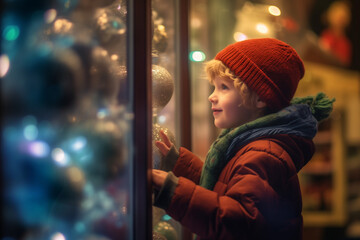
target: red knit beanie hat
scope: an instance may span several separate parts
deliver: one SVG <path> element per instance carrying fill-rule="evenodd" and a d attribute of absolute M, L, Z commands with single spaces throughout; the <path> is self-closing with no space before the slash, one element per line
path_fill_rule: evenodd
<path fill-rule="evenodd" d="M 287 44 L 279 40 L 270 38 L 260 38 L 258 39 L 251 39 L 237 42 L 228 46 L 222 50 L 216 55 L 215 59 L 220 60 L 251 89 L 256 92 L 262 101 L 266 102 L 268 107 L 273 110 L 279 110 L 289 105 L 297 89 L 298 83 L 304 74 L 304 66 L 302 61 L 294 49 Z"/>

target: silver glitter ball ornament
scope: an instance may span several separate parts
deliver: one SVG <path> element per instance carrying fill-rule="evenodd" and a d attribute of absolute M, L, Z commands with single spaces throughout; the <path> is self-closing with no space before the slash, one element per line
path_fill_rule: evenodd
<path fill-rule="evenodd" d="M 170 73 L 164 68 L 158 65 L 152 65 L 152 88 L 153 86 L 152 95 L 153 95 L 152 100 L 152 105 L 154 112 L 157 112 L 162 110 L 170 100 L 172 96 L 174 89 L 174 81 Z"/>

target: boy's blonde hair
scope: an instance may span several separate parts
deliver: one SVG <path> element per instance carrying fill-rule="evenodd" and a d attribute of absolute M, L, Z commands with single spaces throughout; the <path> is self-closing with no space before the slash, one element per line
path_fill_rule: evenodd
<path fill-rule="evenodd" d="M 206 63 L 205 68 L 206 74 L 207 72 L 209 82 L 213 85 L 214 80 L 217 76 L 222 78 L 222 76 L 234 81 L 234 86 L 239 92 L 243 101 L 244 105 L 252 108 L 256 108 L 257 94 L 253 91 L 238 77 L 227 67 L 219 60 L 217 60 L 213 59 Z"/>

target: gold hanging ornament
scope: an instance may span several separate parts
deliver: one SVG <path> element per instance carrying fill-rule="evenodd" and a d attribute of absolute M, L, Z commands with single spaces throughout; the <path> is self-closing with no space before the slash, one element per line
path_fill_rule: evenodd
<path fill-rule="evenodd" d="M 174 81 L 170 73 L 164 68 L 158 65 L 152 65 L 152 85 L 153 89 L 152 94 L 153 95 L 152 100 L 152 106 L 155 113 L 156 113 L 162 110 L 170 100 L 173 94 L 174 88 Z"/>

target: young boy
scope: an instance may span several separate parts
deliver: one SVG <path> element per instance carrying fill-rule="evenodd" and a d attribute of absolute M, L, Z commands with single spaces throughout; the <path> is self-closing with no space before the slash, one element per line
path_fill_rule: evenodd
<path fill-rule="evenodd" d="M 332 109 L 332 100 L 327 99 L 323 93 L 313 98 L 296 99 L 290 103 L 297 88 L 299 80 L 304 76 L 304 67 L 302 61 L 294 49 L 284 42 L 275 39 L 265 38 L 247 40 L 229 45 L 217 54 L 214 60 L 210 61 L 206 67 L 210 82 L 214 85 L 214 91 L 209 97 L 216 127 L 224 129 L 209 150 L 205 163 L 185 148 L 180 148 L 178 152 L 165 134 L 161 132 L 162 140 L 155 144 L 166 158 L 163 164 L 165 171 L 153 170 L 153 185 L 156 191 L 154 205 L 165 209 L 169 215 L 196 234 L 199 239 L 285 239 L 293 240 L 302 239 L 302 206 L 301 195 L 297 173 L 310 159 L 314 152 L 313 138 L 316 134 L 318 121 L 329 116 Z"/>

